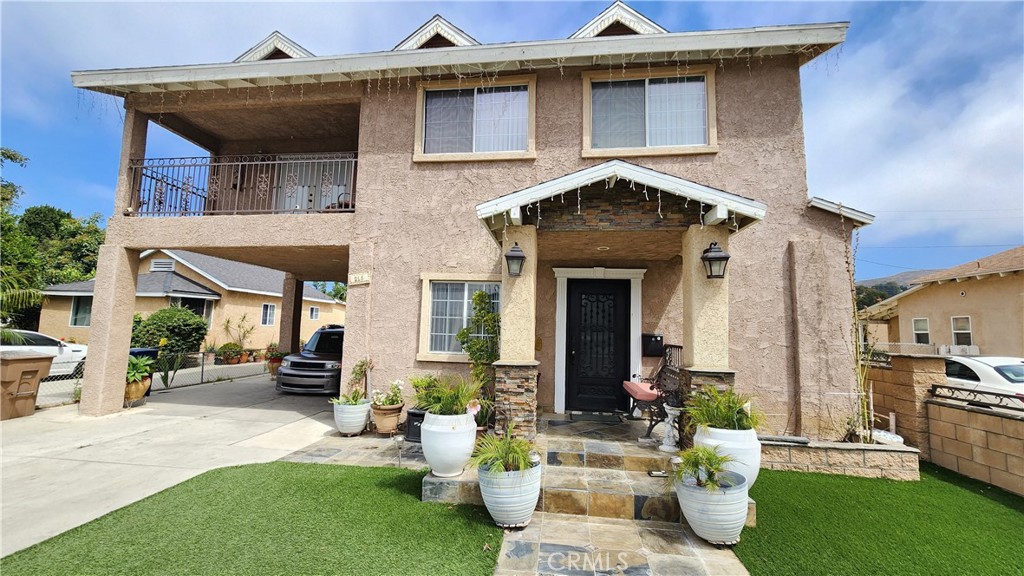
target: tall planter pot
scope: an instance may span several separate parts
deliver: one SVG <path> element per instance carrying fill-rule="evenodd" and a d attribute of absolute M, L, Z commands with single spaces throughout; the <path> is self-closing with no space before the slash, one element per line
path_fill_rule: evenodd
<path fill-rule="evenodd" d="M 528 525 L 538 502 L 541 488 L 542 467 L 538 463 L 527 470 L 507 472 L 493 472 L 482 466 L 479 471 L 479 484 L 482 498 L 487 509 L 497 526 L 504 528 L 513 528 L 524 527 Z"/>
<path fill-rule="evenodd" d="M 748 483 L 743 476 L 734 472 L 723 472 L 721 476 L 723 481 L 721 488 L 710 491 L 703 487 L 697 486 L 694 478 L 686 478 L 673 484 L 682 512 L 688 524 L 696 535 L 712 544 L 731 545 L 738 543 L 746 519 L 748 500 Z"/>
<path fill-rule="evenodd" d="M 373 405 L 372 408 L 373 420 L 375 424 L 377 432 L 381 434 L 392 434 L 397 430 L 404 405 L 404 404 L 386 405 L 385 406 Z"/>
<path fill-rule="evenodd" d="M 740 474 L 747 480 L 748 488 L 753 486 L 759 474 L 761 459 L 761 446 L 755 430 L 733 430 L 698 426 L 693 438 L 694 446 L 718 447 L 719 453 L 732 457 L 733 461 L 725 465 L 726 469 Z"/>
<path fill-rule="evenodd" d="M 437 415 L 427 412 L 421 427 L 421 443 L 424 456 L 434 475 L 440 477 L 452 477 L 460 475 L 471 457 L 475 445 L 476 423 L 472 414 L 449 415 Z"/>
<path fill-rule="evenodd" d="M 354 405 L 338 404 L 333 405 L 334 417 L 335 423 L 341 435 L 348 436 L 359 435 L 366 427 L 368 423 L 370 410 L 370 401 L 365 399 Z"/>
<path fill-rule="evenodd" d="M 129 383 L 126 384 L 124 399 L 126 406 L 130 407 L 143 398 L 149 390 L 151 385 L 152 380 L 151 377 L 145 377 L 142 381 Z"/>

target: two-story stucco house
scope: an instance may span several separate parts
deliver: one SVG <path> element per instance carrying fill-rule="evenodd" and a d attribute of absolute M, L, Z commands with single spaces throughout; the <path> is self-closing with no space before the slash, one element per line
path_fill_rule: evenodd
<path fill-rule="evenodd" d="M 231 63 L 74 72 L 74 86 L 124 98 L 125 120 L 116 205 L 101 252 L 93 306 L 93 333 L 81 409 L 87 415 L 119 410 L 139 253 L 152 247 L 183 249 L 286 271 L 279 342 L 286 348 L 297 346 L 302 280 L 349 281 L 344 370 L 363 358 L 373 359 L 376 383 L 424 372 L 465 371 L 467 359 L 453 338 L 468 316 L 472 292 L 486 289 L 500 302 L 503 325 L 496 398 L 530 431 L 536 411 L 607 412 L 626 408 L 621 381 L 654 368 L 659 359 L 643 357 L 642 334 L 660 334 L 666 343 L 681 346 L 686 379 L 733 382 L 769 415 L 768 430 L 820 437 L 838 437 L 855 403 L 851 298 L 845 262 L 852 228 L 870 222 L 869 215 L 808 196 L 800 92 L 800 67 L 843 42 L 847 23 L 672 33 L 618 1 L 566 39 L 484 44 L 437 16 L 386 52 L 317 57 L 276 32 Z M 146 130 L 153 122 L 210 151 L 202 158 L 150 158 L 145 151 Z M 731 255 L 724 278 L 709 278 L 701 257 L 713 244 Z M 517 246 L 525 257 L 521 272 L 511 275 L 505 256 Z"/>

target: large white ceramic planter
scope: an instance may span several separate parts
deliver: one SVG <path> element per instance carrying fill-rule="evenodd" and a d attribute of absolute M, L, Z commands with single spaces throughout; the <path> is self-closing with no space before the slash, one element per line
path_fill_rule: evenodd
<path fill-rule="evenodd" d="M 674 483 L 674 488 L 678 498 L 682 512 L 688 524 L 697 536 L 713 544 L 731 545 L 739 542 L 741 532 L 745 524 L 748 502 L 748 484 L 743 476 L 734 472 L 723 472 L 723 487 L 713 492 L 698 486 L 692 477 Z"/>
<path fill-rule="evenodd" d="M 759 473 L 761 460 L 761 446 L 755 430 L 733 430 L 698 426 L 693 439 L 694 446 L 718 447 L 719 453 L 732 457 L 733 461 L 725 465 L 726 469 L 740 474 L 747 480 L 748 488 L 753 486 Z"/>
<path fill-rule="evenodd" d="M 440 477 L 451 477 L 460 475 L 471 457 L 475 445 L 476 427 L 474 416 L 470 414 L 452 415 L 437 415 L 427 412 L 421 427 L 421 443 L 424 456 L 434 475 Z"/>
<path fill-rule="evenodd" d="M 366 427 L 369 419 L 370 407 L 371 405 L 369 400 L 365 399 L 354 405 L 334 404 L 334 418 L 336 426 L 342 435 L 350 436 L 360 434 Z"/>
<path fill-rule="evenodd" d="M 487 509 L 497 526 L 505 528 L 525 527 L 531 520 L 539 498 L 541 487 L 542 468 L 539 464 L 523 471 L 518 471 L 494 473 L 485 468 L 479 469 L 479 484 L 482 498 Z"/>

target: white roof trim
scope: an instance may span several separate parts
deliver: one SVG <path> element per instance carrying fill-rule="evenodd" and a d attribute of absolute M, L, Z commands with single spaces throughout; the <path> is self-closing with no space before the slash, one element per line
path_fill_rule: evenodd
<path fill-rule="evenodd" d="M 135 297 L 179 297 L 210 300 L 219 300 L 222 296 L 199 294 L 184 292 L 173 292 L 154 292 L 150 293 L 144 292 L 137 292 Z M 63 296 L 76 297 L 93 296 L 95 291 L 83 291 L 77 292 L 73 291 L 59 290 L 52 291 L 44 290 L 42 293 L 49 296 Z"/>
<path fill-rule="evenodd" d="M 591 38 L 596 36 L 607 27 L 617 22 L 626 26 L 640 34 L 654 34 L 667 33 L 667 30 L 619 0 L 615 2 L 569 37 L 571 39 Z"/>
<path fill-rule="evenodd" d="M 476 74 L 506 71 L 546 69 L 559 67 L 605 65 L 611 62 L 621 64 L 622 54 L 630 54 L 634 63 L 680 60 L 702 60 L 801 54 L 809 61 L 845 39 L 848 23 L 760 27 L 743 29 L 524 42 L 460 47 L 441 50 L 410 50 L 338 56 L 214 64 L 71 72 L 74 87 L 115 94 L 229 88 L 241 81 L 255 80 L 259 82 L 279 81 L 289 85 L 379 78 L 382 72 L 408 77 L 450 74 Z"/>
<path fill-rule="evenodd" d="M 518 211 L 520 207 L 556 196 L 599 181 L 614 177 L 635 182 L 702 203 L 710 208 L 721 207 L 735 214 L 740 228 L 765 218 L 767 206 L 763 203 L 620 160 L 615 159 L 476 205 L 477 218 L 484 219 L 505 213 Z"/>
<path fill-rule="evenodd" d="M 238 57 L 232 62 L 251 62 L 262 61 L 277 49 L 294 58 L 305 58 L 314 57 L 314 54 L 310 52 L 278 31 L 274 31 L 270 35 Z"/>
<path fill-rule="evenodd" d="M 874 215 L 845 206 L 841 204 L 818 197 L 811 197 L 808 202 L 808 206 L 824 210 L 851 220 L 861 226 L 871 224 L 875 217 Z"/>
<path fill-rule="evenodd" d="M 421 47 L 435 35 L 439 35 L 449 40 L 456 46 L 471 46 L 480 45 L 478 41 L 439 15 L 434 15 L 431 19 L 392 49 L 395 51 L 416 49 Z"/>

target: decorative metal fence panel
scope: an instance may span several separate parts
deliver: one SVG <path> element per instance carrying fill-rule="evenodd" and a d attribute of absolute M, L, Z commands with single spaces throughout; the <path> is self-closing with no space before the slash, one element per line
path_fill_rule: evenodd
<path fill-rule="evenodd" d="M 129 162 L 129 170 L 135 194 L 129 214 L 138 216 L 188 216 L 228 214 L 350 212 L 354 210 L 354 190 L 356 171 L 356 155 L 352 152 L 318 154 L 264 155 L 136 159 Z"/>
<path fill-rule="evenodd" d="M 1005 409 L 1024 414 L 1024 398 L 1020 395 L 1006 393 L 1006 394 L 945 385 L 932 385 L 931 394 L 934 399 L 953 400 L 963 402 L 970 406 Z"/>

